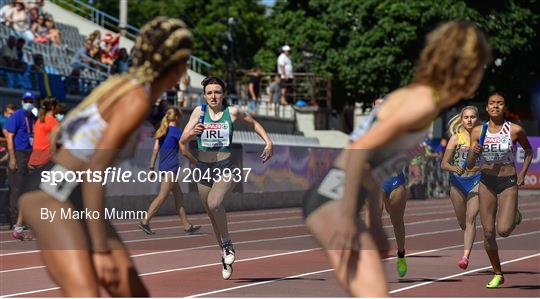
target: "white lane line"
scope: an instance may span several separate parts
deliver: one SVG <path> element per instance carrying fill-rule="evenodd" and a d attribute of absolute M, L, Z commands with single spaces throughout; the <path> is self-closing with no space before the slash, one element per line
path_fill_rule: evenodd
<path fill-rule="evenodd" d="M 480 268 L 479 268 L 464 272 L 435 279 L 435 280 L 425 282 L 398 289 L 390 291 L 390 294 L 392 294 L 424 286 L 437 282 L 469 274 L 493 268 L 490 266 L 492 265 Z M 501 263 L 501 265 L 505 265 L 511 263 L 520 261 L 528 259 L 535 257 L 540 256 L 540 253 L 522 257 L 506 261 Z"/>
<path fill-rule="evenodd" d="M 333 269 L 326 269 L 313 272 L 299 274 L 287 277 L 248 284 L 230 288 L 221 289 L 203 293 L 187 296 L 190 297 L 198 297 L 220 293 L 229 291 L 239 289 L 256 286 L 258 285 L 271 283 L 295 278 L 313 275 L 333 271 Z M 415 256 L 429 253 L 451 249 L 456 248 L 463 247 L 463 243 L 458 245 L 448 246 L 436 249 L 429 250 L 407 254 L 407 256 Z M 536 234 L 540 233 L 540 231 L 535 231 L 537 232 L 532 232 L 515 235 L 512 235 L 506 238 L 497 238 L 500 239 L 504 239 L 520 237 Z M 387 261 L 392 260 L 397 258 L 395 256 L 393 257 L 386 258 L 382 261 Z M 478 241 L 473 244 L 478 244 L 483 243 L 483 241 Z"/>

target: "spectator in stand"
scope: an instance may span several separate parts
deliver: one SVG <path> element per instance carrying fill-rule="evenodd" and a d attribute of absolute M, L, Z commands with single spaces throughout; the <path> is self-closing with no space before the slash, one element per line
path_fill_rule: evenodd
<path fill-rule="evenodd" d="M 260 67 L 256 66 L 253 74 L 249 76 L 248 83 L 249 98 L 248 105 L 248 111 L 251 115 L 255 115 L 257 111 L 258 101 L 260 101 L 260 85 L 261 71 Z"/>
<path fill-rule="evenodd" d="M 44 64 L 44 59 L 42 54 L 35 54 L 34 57 L 34 63 L 31 67 L 31 71 L 36 72 L 44 72 L 50 74 L 58 74 L 58 72 L 54 67 L 50 66 Z"/>
<path fill-rule="evenodd" d="M 46 36 L 47 40 L 48 40 L 54 45 L 58 46 L 62 46 L 62 42 L 60 30 L 56 27 L 54 20 L 51 15 L 45 19 L 45 24 L 47 28 L 48 32 Z"/>
<path fill-rule="evenodd" d="M 191 86 L 191 79 L 187 72 L 186 72 L 180 80 L 178 91 L 178 107 L 190 107 L 198 105 L 195 101 L 199 99 L 199 95 L 195 92 Z"/>
<path fill-rule="evenodd" d="M 277 70 L 281 77 L 281 98 L 280 103 L 290 103 L 293 99 L 288 100 L 291 97 L 293 84 L 293 67 L 291 59 L 290 60 L 289 55 L 291 48 L 287 45 L 282 46 L 282 51 L 278 58 L 277 63 Z"/>
<path fill-rule="evenodd" d="M 38 14 L 42 14 L 43 10 L 44 2 L 44 0 L 34 0 L 27 2 L 27 5 L 30 10 L 35 9 L 37 9 L 38 13 Z"/>
<path fill-rule="evenodd" d="M 87 67 L 90 62 L 89 60 L 90 56 L 90 52 L 92 47 L 91 45 L 91 41 L 87 39 L 84 43 L 84 47 L 81 48 L 76 52 L 71 61 L 71 65 L 73 69 L 83 69 Z"/>
<path fill-rule="evenodd" d="M 101 62 L 108 65 L 111 65 L 118 56 L 120 35 L 113 37 L 111 33 L 106 33 L 103 38 L 100 45 L 101 53 Z"/>
<path fill-rule="evenodd" d="M 0 60 L 1 58 L 0 64 L 3 66 L 10 68 L 16 68 L 16 63 L 18 59 L 17 54 L 17 47 L 16 49 L 17 40 L 15 36 L 9 36 L 7 40 L 7 42 L 0 50 Z"/>
<path fill-rule="evenodd" d="M 25 58 L 24 53 L 24 49 L 26 42 L 26 40 L 22 38 L 18 38 L 16 44 L 17 58 L 18 62 L 22 65 L 20 66 L 25 69 L 28 62 Z"/>
<path fill-rule="evenodd" d="M 41 101 L 39 112 L 39 117 L 34 126 L 34 140 L 33 149 L 29 159 L 29 169 L 35 169 L 41 167 L 51 160 L 51 148 L 49 138 L 49 134 L 58 126 L 59 122 L 55 117 L 59 110 L 59 102 L 54 98 L 47 98 Z"/>
<path fill-rule="evenodd" d="M 14 10 L 15 10 L 15 1 L 10 1 L 12 2 L 8 3 L 1 8 L 0 11 L 0 24 L 3 25 L 8 25 L 7 22 L 8 21 L 7 18 L 10 13 L 11 15 L 11 11 Z"/>
<path fill-rule="evenodd" d="M 32 26 L 33 26 L 33 24 L 37 22 L 38 18 L 41 16 L 37 7 L 32 7 L 28 9 L 29 21 Z"/>
<path fill-rule="evenodd" d="M 281 78 L 279 74 L 276 74 L 273 81 L 268 88 L 268 90 L 270 109 L 272 110 L 274 106 L 274 104 L 280 103 L 281 97 L 281 91 L 280 84 Z M 286 103 L 281 103 L 282 105 L 286 105 Z"/>
<path fill-rule="evenodd" d="M 48 41 L 47 38 L 49 31 L 45 23 L 45 19 L 44 16 L 38 16 L 36 21 L 32 25 L 32 31 L 34 35 L 34 41 L 37 43 L 45 43 Z"/>
<path fill-rule="evenodd" d="M 101 32 L 98 30 L 96 30 L 90 34 L 86 41 L 89 43 L 85 43 L 85 47 L 87 48 L 91 58 L 95 59 L 99 61 L 100 59 L 101 51 L 100 47 L 101 39 Z"/>
<path fill-rule="evenodd" d="M 34 107 L 35 95 L 31 92 L 24 92 L 22 99 L 22 108 L 14 112 L 8 119 L 6 124 L 7 136 L 7 141 L 9 156 L 8 170 L 10 193 L 10 203 L 11 221 L 16 220 L 12 235 L 14 238 L 22 240 L 31 238 L 28 232 L 24 229 L 22 215 L 18 209 L 18 199 L 22 189 L 23 178 L 27 175 L 28 169 L 27 167 L 32 148 L 33 140 L 33 128 L 35 121 L 35 117 L 31 112 Z"/>
<path fill-rule="evenodd" d="M 28 41 L 32 41 L 35 40 L 30 27 L 29 16 L 25 9 L 25 4 L 22 2 L 15 2 L 15 9 L 10 11 L 10 13 L 7 17 L 7 22 L 8 26 L 12 27 L 12 30 L 16 37 L 21 37 Z"/>
<path fill-rule="evenodd" d="M 120 74 L 125 73 L 128 71 L 129 67 L 129 56 L 127 51 L 126 48 L 121 48 L 119 51 L 118 58 L 114 61 L 111 69 L 111 73 L 114 74 Z"/>

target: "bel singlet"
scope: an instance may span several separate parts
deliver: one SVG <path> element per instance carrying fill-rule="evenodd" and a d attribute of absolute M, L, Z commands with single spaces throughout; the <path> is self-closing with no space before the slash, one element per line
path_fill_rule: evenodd
<path fill-rule="evenodd" d="M 500 131 L 496 133 L 489 132 L 489 129 L 486 131 L 481 158 L 482 163 L 499 164 L 514 164 L 515 148 L 512 141 L 511 134 L 511 122 L 506 121 L 503 125 Z"/>

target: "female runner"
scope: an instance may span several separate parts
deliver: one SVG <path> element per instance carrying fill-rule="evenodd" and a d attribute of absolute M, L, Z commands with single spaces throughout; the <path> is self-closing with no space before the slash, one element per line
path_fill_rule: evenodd
<path fill-rule="evenodd" d="M 170 192 L 172 192 L 175 200 L 175 207 L 181 222 L 184 228 L 185 233 L 192 234 L 201 228 L 201 226 L 193 226 L 187 218 L 186 212 L 183 203 L 183 195 L 175 175 L 179 172 L 180 162 L 178 158 L 179 143 L 182 132 L 178 127 L 178 123 L 182 114 L 179 109 L 175 107 L 170 107 L 167 110 L 155 135 L 154 147 L 150 163 L 150 170 L 154 171 L 155 162 L 159 151 L 159 171 L 161 176 L 162 174 L 160 189 L 158 196 L 153 200 L 148 209 L 146 218 L 141 221 L 138 226 L 141 230 L 150 235 L 155 233 L 151 229 L 149 223 Z"/>
<path fill-rule="evenodd" d="M 424 139 L 428 126 L 441 110 L 455 104 L 462 99 L 472 96 L 479 84 L 490 55 L 489 47 L 483 33 L 470 22 L 462 21 L 451 21 L 440 26 L 428 35 L 426 45 L 421 54 L 415 73 L 414 83 L 392 92 L 385 103 L 373 111 L 368 121 L 354 132 L 352 136 L 354 141 L 348 146 L 349 150 L 339 157 L 334 166 L 315 189 L 306 197 L 304 206 L 307 226 L 325 249 L 339 281 L 352 296 L 386 296 L 388 291 L 385 277 L 379 255 L 371 238 L 362 223 L 358 219 L 358 210 L 362 207 L 366 193 L 379 192 L 378 185 L 373 183 L 373 179 L 381 183 L 403 168 L 420 150 L 420 144 Z"/>
<path fill-rule="evenodd" d="M 474 128 L 471 135 L 471 146 L 467 163 L 468 168 L 474 167 L 474 162 L 479 154 L 481 161 L 481 174 L 479 186 L 479 202 L 480 216 L 484 234 L 484 246 L 494 271 L 494 277 L 485 287 L 490 288 L 497 288 L 505 282 L 501 267 L 496 239 L 495 224 L 497 233 L 502 237 L 507 237 L 521 221 L 521 215 L 517 209 L 518 205 L 518 187 L 522 185 L 533 155 L 532 148 L 522 127 L 505 119 L 506 105 L 504 97 L 496 93 L 489 97 L 486 110 L 489 116 L 483 146 L 479 144 L 482 126 Z M 525 157 L 522 170 L 517 174 L 514 160 L 515 156 L 516 142 L 520 143 L 525 152 Z"/>
<path fill-rule="evenodd" d="M 470 145 L 470 134 L 472 130 L 478 123 L 479 119 L 478 109 L 473 106 L 466 106 L 455 116 L 450 120 L 448 126 L 451 137 L 446 148 L 441 165 L 441 169 L 447 171 L 452 172 L 450 179 L 450 198 L 452 202 L 459 225 L 464 232 L 464 249 L 462 258 L 458 263 L 459 267 L 465 270 L 468 267 L 471 250 L 475 239 L 476 229 L 476 217 L 479 211 L 478 194 L 478 184 L 480 180 L 479 166 L 474 166 L 473 169 L 465 169 L 465 165 Z"/>
<path fill-rule="evenodd" d="M 233 271 L 232 265 L 235 260 L 235 251 L 228 230 L 226 214 L 222 203 L 226 194 L 235 186 L 231 175 L 238 170 L 233 164 L 231 156 L 231 146 L 235 120 L 240 120 L 252 127 L 255 131 L 266 143 L 261 157 L 264 164 L 272 155 L 272 143 L 263 127 L 251 116 L 235 106 L 229 106 L 224 98 L 225 84 L 222 80 L 216 77 L 206 77 L 202 83 L 204 97 L 209 109 L 204 114 L 204 125 L 199 122 L 203 106 L 198 106 L 194 109 L 182 135 L 181 142 L 185 150 L 193 137 L 200 136 L 197 140 L 199 156 L 196 160 L 187 149 L 184 154 L 192 161 L 197 160 L 196 169 L 201 174 L 202 178 L 197 184 L 202 203 L 211 221 L 217 241 L 222 249 L 222 275 L 224 279 L 229 279 Z"/>
<path fill-rule="evenodd" d="M 40 186 L 36 191 L 30 191 L 21 196 L 20 201 L 24 215 L 37 234 L 43 260 L 52 279 L 59 284 L 64 296 L 97 297 L 101 286 L 105 288 L 111 296 L 147 296 L 148 292 L 139 277 L 125 247 L 109 222 L 104 219 L 104 188 L 100 180 L 94 180 L 96 174 L 101 174 L 116 160 L 122 158 L 122 148 L 132 150 L 137 140 L 132 134 L 144 122 L 153 102 L 165 91 L 173 87 L 186 70 L 187 61 L 190 55 L 193 42 L 191 33 L 181 20 L 158 17 L 143 26 L 136 40 L 132 67 L 128 74 L 111 77 L 97 88 L 80 104 L 68 114 L 53 138 L 53 144 L 61 143 L 60 147 L 54 154 L 51 162 L 42 170 L 64 175 L 60 182 L 43 181 L 40 185 L 40 176 L 36 175 L 30 178 L 29 188 Z M 67 179 L 69 173 L 88 170 L 92 172 L 92 180 L 86 176 L 83 184 Z M 57 214 L 56 219 L 40 220 L 42 208 Z M 72 211 L 71 217 L 58 219 L 62 211 Z"/>

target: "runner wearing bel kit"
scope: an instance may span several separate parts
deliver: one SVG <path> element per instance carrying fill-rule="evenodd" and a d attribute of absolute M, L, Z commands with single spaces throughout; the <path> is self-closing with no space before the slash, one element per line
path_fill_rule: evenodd
<path fill-rule="evenodd" d="M 494 276 L 486 286 L 488 288 L 497 288 L 504 283 L 504 278 L 499 257 L 496 239 L 496 232 L 502 237 L 507 237 L 521 221 L 521 214 L 518 209 L 518 187 L 522 185 L 533 155 L 532 148 L 522 127 L 505 119 L 506 107 L 506 99 L 501 95 L 496 93 L 489 97 L 486 108 L 489 118 L 483 146 L 479 143 L 482 126 L 474 128 L 471 135 L 471 147 L 468 157 L 468 168 L 473 167 L 478 156 L 480 155 L 481 165 L 481 176 L 479 186 L 479 198 L 480 216 L 484 233 L 484 246 L 493 268 Z M 525 151 L 525 156 L 522 170 L 517 174 L 514 160 L 517 141 Z"/>

